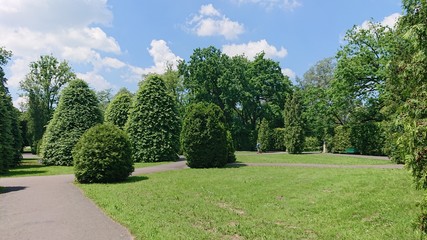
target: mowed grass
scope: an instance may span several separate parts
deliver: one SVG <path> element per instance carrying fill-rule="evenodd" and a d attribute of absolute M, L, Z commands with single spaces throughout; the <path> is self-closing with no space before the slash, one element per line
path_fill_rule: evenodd
<path fill-rule="evenodd" d="M 335 154 L 326 154 L 316 153 L 298 154 L 276 153 L 268 153 L 256 154 L 256 152 L 236 152 L 237 161 L 245 163 L 296 163 L 319 164 L 327 164 L 350 165 L 376 165 L 395 164 L 390 160 L 378 159 L 361 156 L 356 155 L 350 156 Z"/>
<path fill-rule="evenodd" d="M 36 176 L 60 175 L 69 174 L 74 174 L 74 170 L 72 166 L 48 166 L 41 164 L 37 158 L 29 158 L 23 160 L 20 166 L 10 169 L 8 173 L 0 175 L 0 177 L 15 177 Z M 150 163 L 143 163 L 134 163 L 134 168 L 140 168 L 154 166 L 168 163 L 170 162 Z"/>
<path fill-rule="evenodd" d="M 137 239 L 326 239 L 416 239 L 420 236 L 413 229 L 411 224 L 416 217 L 418 210 L 414 203 L 421 198 L 422 193 L 413 189 L 410 174 L 403 169 L 344 169 L 265 167 L 242 167 L 238 168 L 208 169 L 189 169 L 136 176 L 123 183 L 79 185 L 83 192 L 115 220 L 126 226 Z"/>

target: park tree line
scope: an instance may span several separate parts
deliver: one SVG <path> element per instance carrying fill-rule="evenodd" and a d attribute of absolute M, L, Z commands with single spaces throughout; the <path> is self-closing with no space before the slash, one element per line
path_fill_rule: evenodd
<path fill-rule="evenodd" d="M 139 97 L 143 82 L 135 96 L 123 88 L 113 99 L 109 90 L 96 94 L 94 102 L 101 111 L 99 123 L 105 119 L 123 130 L 133 132 L 130 138 L 147 139 L 156 136 L 171 142 L 170 146 L 155 145 L 164 152 L 181 153 L 184 148 L 179 137 L 186 115 L 192 105 L 202 103 L 205 107 L 212 103 L 221 110 L 224 127 L 233 148 L 240 150 L 254 150 L 256 143 L 260 141 L 263 151 L 288 150 L 291 154 L 309 150 L 340 152 L 352 151 L 364 154 L 388 155 L 397 163 L 407 162 L 414 170 L 414 176 L 422 182 L 425 171 L 419 160 L 424 158 L 423 149 L 425 142 L 422 138 L 424 129 L 425 71 L 424 21 L 426 12 L 424 1 L 411 1 L 403 0 L 403 14 L 394 28 L 371 22 L 366 29 L 356 26 L 347 31 L 343 44 L 335 56 L 321 60 L 313 66 L 293 84 L 288 77 L 283 75 L 279 63 L 265 57 L 265 53 L 259 53 L 253 60 L 243 56 L 228 56 L 215 47 L 197 48 L 187 61 L 180 61 L 176 71 L 170 65 L 165 73 L 154 77 L 160 78 L 167 96 L 160 105 L 146 104 L 152 100 Z M 8 114 L 10 120 L 18 115 L 24 145 L 30 144 L 35 151 L 40 150 L 49 125 L 54 124 L 54 111 L 59 108 L 60 91 L 76 78 L 67 62 L 60 62 L 49 54 L 30 64 L 30 71 L 21 83 L 21 88 L 28 101 L 23 113 Z M 171 112 L 161 117 L 168 126 L 180 125 L 171 130 L 175 136 L 157 135 L 149 122 L 134 126 L 127 119 L 148 118 L 154 115 L 140 115 L 136 110 L 161 113 L 158 109 L 164 108 Z M 3 76 L 2 87 L 5 110 L 10 99 L 5 86 L 6 80 Z M 139 153 L 135 149 L 135 159 L 152 160 L 145 159 L 146 143 L 139 143 L 145 150 Z M 12 121 L 7 120 L 4 126 L 9 126 L 5 139 L 12 139 Z M 11 53 L 2 48 L 2 66 L 11 57 Z M 159 87 L 143 90 L 153 94 L 159 91 Z M 155 76 L 146 76 L 144 82 Z M 157 153 L 161 160 L 166 159 Z M 136 143 L 130 143 L 133 149 Z"/>

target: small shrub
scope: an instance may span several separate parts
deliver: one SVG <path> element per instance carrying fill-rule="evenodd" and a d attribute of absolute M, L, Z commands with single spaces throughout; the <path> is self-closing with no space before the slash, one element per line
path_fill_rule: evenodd
<path fill-rule="evenodd" d="M 272 146 L 272 150 L 279 151 L 284 151 L 286 150 L 285 143 L 285 129 L 283 128 L 275 128 L 274 130 L 273 128 Z"/>
<path fill-rule="evenodd" d="M 321 151 L 322 147 L 322 143 L 317 139 L 319 138 L 313 137 L 305 137 L 304 148 L 305 151 L 310 151 L 308 152 L 317 151 Z"/>
<path fill-rule="evenodd" d="M 272 150 L 272 130 L 271 130 L 269 122 L 265 119 L 263 119 L 260 124 L 258 130 L 258 143 L 260 143 L 260 149 L 262 152 L 266 152 L 267 151 Z"/>
<path fill-rule="evenodd" d="M 184 154 L 187 160 L 187 165 L 192 168 L 199 168 L 222 167 L 226 165 L 228 160 L 227 135 L 224 124 L 224 118 L 222 110 L 215 104 L 198 103 L 188 107 L 188 109 L 184 121 L 181 137 Z"/>
<path fill-rule="evenodd" d="M 74 168 L 76 179 L 81 183 L 110 182 L 120 181 L 125 179 L 134 171 L 133 163 L 131 156 L 131 149 L 129 141 L 124 132 L 117 127 L 110 123 L 94 126 L 84 133 L 74 148 L 72 153 L 74 162 Z"/>

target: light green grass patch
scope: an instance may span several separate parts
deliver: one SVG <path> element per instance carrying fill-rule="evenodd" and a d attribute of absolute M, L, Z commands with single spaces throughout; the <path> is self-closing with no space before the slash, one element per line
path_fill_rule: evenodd
<path fill-rule="evenodd" d="M 272 153 L 254 154 L 250 152 L 237 152 L 236 156 L 238 162 L 249 163 L 296 163 L 319 164 L 327 164 L 350 165 L 375 165 L 394 164 L 389 160 L 384 160 L 380 159 L 368 158 L 361 156 L 349 156 L 334 154 L 324 154 L 318 153 L 300 154 Z"/>
<path fill-rule="evenodd" d="M 418 212 L 414 202 L 421 198 L 422 193 L 414 190 L 409 174 L 404 170 L 370 169 L 328 169 L 306 168 L 254 167 L 242 167 L 219 169 L 191 169 L 158 173 L 132 177 L 127 182 L 115 184 L 100 184 L 78 185 L 88 197 L 94 200 L 108 215 L 130 229 L 131 233 L 138 239 L 328 239 L 415 239 L 419 236 L 413 231 L 411 224 Z"/>

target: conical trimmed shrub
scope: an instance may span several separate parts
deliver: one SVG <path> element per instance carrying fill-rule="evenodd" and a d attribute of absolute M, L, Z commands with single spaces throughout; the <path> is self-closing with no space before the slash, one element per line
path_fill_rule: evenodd
<path fill-rule="evenodd" d="M 98 105 L 98 101 L 93 90 L 90 89 L 87 83 L 82 80 L 72 80 L 69 84 L 61 93 L 61 95 L 58 106 L 54 113 L 52 121 L 50 121 L 43 139 L 41 150 L 42 162 L 47 165 L 64 165 L 69 166 L 73 164 L 73 159 L 71 153 L 73 148 L 84 132 L 93 126 L 102 122 L 102 115 Z"/>
<path fill-rule="evenodd" d="M 179 145 L 179 140 L 180 124 L 175 102 L 170 95 L 167 94 L 165 85 L 162 79 L 157 76 L 149 76 L 141 85 L 134 98 L 132 107 L 130 111 L 129 118 L 126 127 L 126 131 L 130 139 L 132 150 L 132 157 L 135 162 L 148 162 L 173 161 L 178 159 Z"/>
<path fill-rule="evenodd" d="M 123 130 L 127 121 L 132 103 L 132 95 L 127 89 L 123 88 L 117 93 L 109 104 L 104 114 L 105 122 L 109 122 L 115 125 L 121 129 Z"/>

